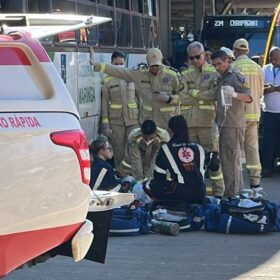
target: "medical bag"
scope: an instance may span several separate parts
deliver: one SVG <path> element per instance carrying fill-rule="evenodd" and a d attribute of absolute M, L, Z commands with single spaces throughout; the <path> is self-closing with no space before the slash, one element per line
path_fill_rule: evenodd
<path fill-rule="evenodd" d="M 221 201 L 220 205 L 214 204 L 210 204 L 206 207 L 205 214 L 205 222 L 204 226 L 206 231 L 222 233 L 251 234 L 279 231 L 280 220 L 279 209 L 279 204 L 262 199 L 234 198 Z"/>
<path fill-rule="evenodd" d="M 111 226 L 110 231 L 110 235 L 119 236 L 132 236 L 142 234 L 148 234 L 151 229 L 151 217 L 149 211 L 146 206 L 135 207 L 135 205 L 125 206 L 127 207 L 118 208 L 113 210 Z"/>
<path fill-rule="evenodd" d="M 204 206 L 199 204 L 189 204 L 175 201 L 171 200 L 158 200 L 153 204 L 152 218 L 156 220 L 161 221 L 170 222 L 179 224 L 181 230 L 199 230 L 202 226 L 204 222 Z"/>

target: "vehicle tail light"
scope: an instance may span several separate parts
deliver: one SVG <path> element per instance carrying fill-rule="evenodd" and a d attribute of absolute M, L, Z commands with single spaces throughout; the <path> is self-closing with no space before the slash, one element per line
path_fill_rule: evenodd
<path fill-rule="evenodd" d="M 75 152 L 78 158 L 80 166 L 81 172 L 82 180 L 85 184 L 89 184 L 90 180 L 90 158 L 89 149 L 85 134 L 83 130 L 69 130 L 67 131 L 60 131 L 51 133 L 50 136 L 51 139 L 55 144 L 72 148 Z"/>

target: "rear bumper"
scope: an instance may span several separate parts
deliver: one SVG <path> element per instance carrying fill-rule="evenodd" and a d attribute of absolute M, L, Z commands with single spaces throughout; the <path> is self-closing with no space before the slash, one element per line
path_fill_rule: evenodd
<path fill-rule="evenodd" d="M 96 262 L 103 263 L 105 262 L 109 233 L 111 225 L 112 214 L 112 210 L 121 206 L 129 204 L 135 199 L 135 195 L 131 193 L 123 193 L 103 191 L 95 191 L 91 193 L 89 209 L 87 216 L 87 220 L 91 221 L 93 225 L 93 232 L 94 236 L 93 241 L 84 258 Z M 51 251 L 51 255 L 62 255 L 72 257 L 71 242 L 68 242 Z"/>
<path fill-rule="evenodd" d="M 85 222 L 78 231 L 73 238 L 71 244 L 72 250 L 72 254 L 75 262 L 77 262 L 84 258 L 90 247 L 92 243 L 94 236 L 92 230 L 93 232 L 93 225 L 91 221 L 87 220 Z"/>
<path fill-rule="evenodd" d="M 108 238 L 110 229 L 113 209 L 131 203 L 135 198 L 134 194 L 129 193 L 125 194 L 114 192 L 100 191 L 96 191 L 91 196 L 89 210 L 85 223 L 79 223 L 71 225 L 44 229 L 16 233 L 4 235 L 0 235 L 0 277 L 7 275 L 9 272 L 23 264 L 47 252 L 50 256 L 63 255 L 73 257 L 75 262 L 84 258 L 96 262 L 104 263 L 106 255 Z"/>
<path fill-rule="evenodd" d="M 93 237 L 94 235 L 93 241 L 89 247 L 89 248 L 86 252 L 86 249 L 82 251 L 87 254 L 82 258 L 96 262 L 103 263 L 105 262 L 106 253 L 107 249 L 107 245 L 112 216 L 112 210 L 106 210 L 108 211 L 89 212 L 87 216 L 87 220 L 93 224 Z M 71 257 L 74 257 L 73 252 L 72 242 L 75 237 L 73 239 L 59 246 L 48 252 L 52 257 L 59 255 Z"/>
<path fill-rule="evenodd" d="M 0 278 L 8 274 L 8 273 L 21 265 L 55 247 L 67 241 L 72 238 L 81 227 L 81 223 L 77 224 L 45 229 L 22 232 L 4 235 L 0 235 Z"/>

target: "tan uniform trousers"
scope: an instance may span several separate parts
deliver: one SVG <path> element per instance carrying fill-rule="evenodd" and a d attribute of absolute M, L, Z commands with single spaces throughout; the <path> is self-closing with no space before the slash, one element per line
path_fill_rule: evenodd
<path fill-rule="evenodd" d="M 223 175 L 225 186 L 225 190 L 224 197 L 233 197 L 239 194 L 243 188 L 242 165 L 241 159 L 242 149 L 244 141 L 245 128 L 241 128 L 223 127 L 220 132 L 219 144 L 220 152 L 220 158 L 222 166 Z"/>
<path fill-rule="evenodd" d="M 259 153 L 259 149 L 258 132 L 259 122 L 257 121 L 247 121 L 246 123 L 245 138 L 244 145 L 246 160 L 246 167 L 248 171 L 250 186 L 254 185 L 255 186 L 260 184 L 261 172 L 261 167 Z"/>
<path fill-rule="evenodd" d="M 125 151 L 127 143 L 128 136 L 132 130 L 139 127 L 138 125 L 124 126 L 126 125 L 111 124 L 110 127 L 112 131 L 112 135 L 113 136 L 109 137 L 109 142 L 111 143 L 113 150 L 114 159 L 114 163 L 115 169 L 121 163 L 125 156 Z"/>
<path fill-rule="evenodd" d="M 207 152 L 213 151 L 217 151 L 217 144 L 214 142 L 219 140 L 212 136 L 212 128 L 210 127 L 190 127 L 189 129 L 189 133 L 190 141 L 196 143 L 200 144 L 204 149 Z M 212 195 L 217 196 L 223 196 L 225 188 L 224 183 L 221 167 L 216 171 L 214 172 L 215 171 L 208 170 L 209 176 L 211 182 L 212 188 Z M 207 181 L 206 184 L 207 186 Z"/>

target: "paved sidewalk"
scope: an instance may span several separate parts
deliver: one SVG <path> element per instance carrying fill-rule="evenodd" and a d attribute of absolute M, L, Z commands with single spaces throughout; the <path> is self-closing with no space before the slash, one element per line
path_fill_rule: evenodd
<path fill-rule="evenodd" d="M 209 233 L 202 231 L 198 232 L 182 233 L 175 237 L 156 234 L 134 237 L 110 237 L 109 242 L 107 258 L 105 265 L 84 261 L 75 265 L 70 258 L 58 257 L 33 268 L 16 271 L 5 279 L 12 280 L 37 280 L 44 279 L 59 280 L 65 279 L 70 280 L 74 279 L 123 280 L 131 279 L 136 280 L 185 280 L 189 279 L 198 280 L 211 280 L 244 279 L 249 280 L 280 279 L 280 233 L 276 233 L 261 235 L 230 235 Z M 261 180 L 269 199 L 280 201 L 280 174 L 275 177 Z"/>

